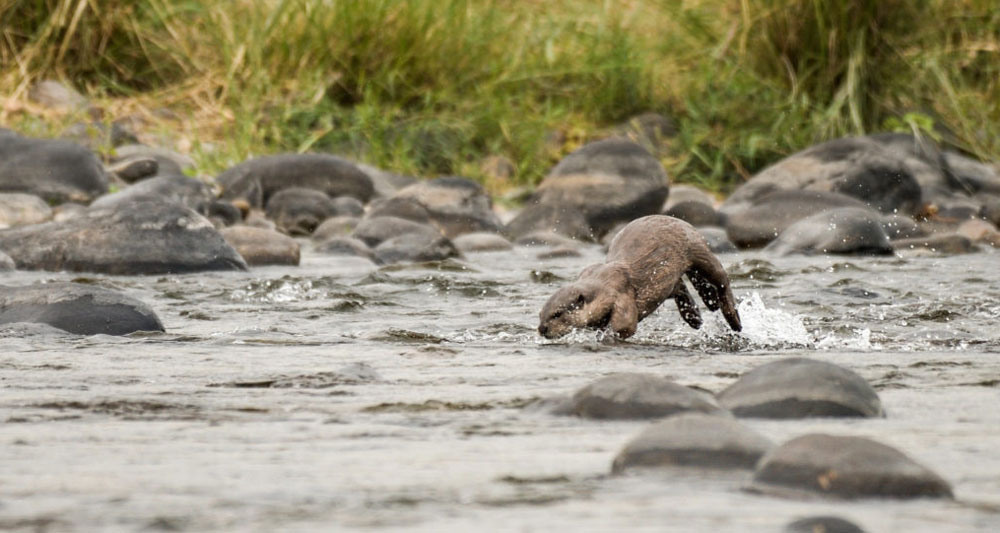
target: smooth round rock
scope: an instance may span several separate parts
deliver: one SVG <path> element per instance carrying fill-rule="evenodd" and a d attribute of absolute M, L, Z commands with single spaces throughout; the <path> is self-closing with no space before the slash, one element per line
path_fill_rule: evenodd
<path fill-rule="evenodd" d="M 412 234 L 418 234 L 424 236 L 428 241 L 442 236 L 438 230 L 431 226 L 414 222 L 410 220 L 389 216 L 378 216 L 363 219 L 357 226 L 351 236 L 361 240 L 371 247 L 376 247 L 384 241 L 403 235 Z"/>
<path fill-rule="evenodd" d="M 350 235 L 356 228 L 361 221 L 361 218 L 350 216 L 334 216 L 325 220 L 316 228 L 310 238 L 315 242 L 323 242 L 334 237 L 344 237 Z"/>
<path fill-rule="evenodd" d="M 555 166 L 532 195 L 523 211 L 508 224 L 505 230 L 513 239 L 537 231 L 554 231 L 566 234 L 574 238 L 584 238 L 590 233 L 590 240 L 597 240 L 617 224 L 660 212 L 669 192 L 669 178 L 659 161 L 640 145 L 627 139 L 613 138 L 587 144 L 567 156 Z"/>
<path fill-rule="evenodd" d="M 785 533 L 865 533 L 865 531 L 850 521 L 838 517 L 828 516 L 817 516 L 815 517 L 809 517 L 797 520 L 787 525 L 784 530 Z"/>
<path fill-rule="evenodd" d="M 194 211 L 174 203 L 141 201 L 106 209 L 92 209 L 74 218 L 61 222 L 51 222 L 0 231 L 0 248 L 13 258 L 20 269 L 33 270 L 88 272 L 129 275 L 197 272 L 216 270 L 247 270 L 247 265 L 242 258 L 223 238 L 209 221 Z"/>
<path fill-rule="evenodd" d="M 923 237 L 896 240 L 892 242 L 892 246 L 895 251 L 903 252 L 922 251 L 945 255 L 956 255 L 975 252 L 977 248 L 968 237 L 954 233 L 946 233 L 944 234 L 934 234 Z"/>
<path fill-rule="evenodd" d="M 893 255 L 893 246 L 881 223 L 881 215 L 871 209 L 847 207 L 828 210 L 801 220 L 784 230 L 765 250 L 780 255 L 802 254 L 879 255 Z"/>
<path fill-rule="evenodd" d="M 664 206 L 664 211 L 668 210 L 675 205 L 684 202 L 699 202 L 714 207 L 716 200 L 711 194 L 697 187 L 687 184 L 673 184 L 670 188 L 669 196 Z"/>
<path fill-rule="evenodd" d="M 323 154 L 282 154 L 251 159 L 228 169 L 218 176 L 216 182 L 224 189 L 220 198 L 230 200 L 239 198 L 246 200 L 251 207 L 263 208 L 272 195 L 286 188 L 297 187 L 313 189 L 324 192 L 330 197 L 351 196 L 365 203 L 373 196 L 374 188 L 371 178 L 351 162 L 335 156 Z"/>
<path fill-rule="evenodd" d="M 114 176 L 120 181 L 127 183 L 133 183 L 138 181 L 156 176 L 159 170 L 159 163 L 155 158 L 140 156 L 122 159 L 111 163 L 105 169 Z"/>
<path fill-rule="evenodd" d="M 914 168 L 907 160 L 907 155 L 882 140 L 865 137 L 836 139 L 816 145 L 788 157 L 766 168 L 735 190 L 719 209 L 728 216 L 756 203 L 760 197 L 779 189 L 801 189 L 834 192 L 850 196 L 883 213 L 914 214 L 922 205 L 923 192 Z M 926 162 L 914 160 L 923 164 L 919 170 L 927 170 Z M 938 171 L 937 180 L 944 180 L 943 174 Z"/>
<path fill-rule="evenodd" d="M 738 251 L 737 247 L 729 239 L 727 233 L 724 229 L 715 227 L 704 227 L 696 227 L 696 229 L 705 239 L 711 251 L 716 254 L 723 253 L 730 253 Z"/>
<path fill-rule="evenodd" d="M 375 257 L 373 252 L 364 242 L 359 239 L 343 236 L 339 237 L 332 237 L 315 246 L 315 252 L 328 255 L 339 255 L 359 257 L 375 261 Z"/>
<path fill-rule="evenodd" d="M 36 224 L 52 219 L 54 213 L 47 203 L 38 196 L 22 193 L 0 193 L 0 229 L 18 226 Z"/>
<path fill-rule="evenodd" d="M 91 208 L 111 208 L 126 204 L 132 204 L 143 201 L 164 202 L 173 202 L 187 207 L 201 214 L 207 214 L 209 206 L 215 200 L 215 196 L 210 186 L 200 180 L 182 175 L 166 175 L 147 179 L 140 181 L 121 190 L 98 198 L 91 204 Z"/>
<path fill-rule="evenodd" d="M 373 250 L 376 264 L 392 264 L 408 262 L 420 262 L 439 261 L 453 257 L 459 257 L 460 253 L 449 239 L 439 234 L 432 234 L 424 232 L 416 232 L 394 236 L 379 243 Z"/>
<path fill-rule="evenodd" d="M 502 236 L 494 233 L 481 232 L 460 235 L 453 239 L 453 243 L 459 251 L 463 253 L 474 252 L 482 252 L 505 251 L 510 250 L 514 247 L 512 243 Z"/>
<path fill-rule="evenodd" d="M 686 222 L 694 226 L 717 226 L 721 224 L 723 219 L 710 204 L 703 203 L 698 201 L 687 201 L 676 203 L 661 214 L 677 218 Z"/>
<path fill-rule="evenodd" d="M 919 237 L 924 237 L 927 233 L 915 220 L 909 217 L 898 215 L 884 215 L 881 222 L 883 229 L 891 240 Z"/>
<path fill-rule="evenodd" d="M 776 190 L 759 196 L 741 210 L 729 213 L 725 223 L 728 237 L 737 246 L 743 248 L 755 248 L 764 246 L 774 240 L 783 232 L 798 221 L 828 210 L 845 207 L 865 208 L 865 204 L 860 200 L 838 193 L 823 191 L 790 189 L 792 190 Z"/>
<path fill-rule="evenodd" d="M 637 419 L 660 418 L 683 412 L 693 412 L 714 413 L 722 410 L 712 396 L 675 383 L 664 378 L 650 374 L 630 373 L 619 373 L 607 376 L 579 390 L 573 397 L 573 414 L 584 418 L 603 419 Z"/>
<path fill-rule="evenodd" d="M 721 469 L 753 469 L 760 457 L 775 447 L 771 441 L 729 416 L 721 414 L 685 413 L 672 416 L 654 424 L 628 443 L 613 461 L 612 472 L 619 473 L 635 468 L 676 466 Z"/>
<path fill-rule="evenodd" d="M 884 411 L 878 395 L 864 379 L 852 371 L 830 363 L 804 358 L 789 358 L 765 364 L 746 373 L 735 382 L 717 395 L 718 403 L 738 417 L 772 418 L 781 419 L 819 417 L 884 417 Z"/>
<path fill-rule="evenodd" d="M 43 80 L 32 85 L 28 92 L 28 98 L 32 101 L 45 107 L 66 112 L 71 111 L 80 111 L 86 109 L 89 104 L 88 100 L 76 90 L 56 80 Z"/>
<path fill-rule="evenodd" d="M 312 234 L 321 223 L 328 218 L 346 213 L 338 213 L 335 201 L 325 193 L 318 190 L 299 187 L 289 187 L 273 194 L 266 202 L 266 216 L 275 223 L 280 230 L 291 235 L 307 236 Z"/>
<path fill-rule="evenodd" d="M 220 232 L 224 239 L 241 255 L 248 265 L 252 266 L 273 265 L 288 265 L 297 266 L 300 262 L 300 245 L 292 238 L 279 232 L 267 229 L 240 225 L 224 228 Z"/>
<path fill-rule="evenodd" d="M 411 198 L 425 209 L 430 219 L 446 237 L 453 238 L 461 234 L 477 232 L 499 232 L 503 226 L 492 208 L 492 201 L 481 185 L 469 179 L 460 177 L 443 177 L 416 183 L 400 190 L 395 196 L 403 198 Z"/>
<path fill-rule="evenodd" d="M 193 159 L 186 155 L 165 148 L 148 146 L 140 144 L 129 144 L 115 147 L 111 156 L 112 165 L 128 160 L 138 160 L 151 158 L 157 162 L 157 175 L 183 175 L 188 171 L 195 170 L 195 163 Z"/>
<path fill-rule="evenodd" d="M 863 437 L 848 437 L 823 434 L 809 434 L 792 439 L 776 448 L 761 459 L 747 489 L 751 491 L 781 496 L 798 497 L 809 494 L 849 499 L 866 498 L 892 498 L 905 499 L 926 497 L 953 498 L 952 490 L 948 483 L 938 475 L 914 461 L 896 449 Z"/>
<path fill-rule="evenodd" d="M 35 139 L 14 134 L 0 135 L 0 192 L 21 192 L 36 195 L 53 204 L 68 202 L 88 203 L 98 196 L 108 191 L 109 181 L 101 163 L 93 152 L 75 143 L 59 140 Z"/>
<path fill-rule="evenodd" d="M 83 335 L 105 334 L 110 335 L 124 335 L 138 331 L 164 331 L 163 325 L 150 307 L 135 298 L 107 289 L 90 285 L 60 282 L 41 284 L 23 287 L 0 287 L 0 324 L 28 322 L 46 324 L 71 333 Z"/>
<path fill-rule="evenodd" d="M 371 203 L 366 217 L 370 218 L 388 216 L 405 219 L 422 224 L 431 225 L 432 222 L 430 214 L 426 208 L 416 198 L 410 197 L 393 196 L 393 197 L 376 200 Z"/>

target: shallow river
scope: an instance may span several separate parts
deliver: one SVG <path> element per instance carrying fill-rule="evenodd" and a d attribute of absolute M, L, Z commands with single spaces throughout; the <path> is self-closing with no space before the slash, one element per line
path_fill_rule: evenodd
<path fill-rule="evenodd" d="M 0 531 L 305 531 L 351 529 L 450 531 L 778 531 L 794 518 L 828 513 L 851 519 L 871 532 L 1000 532 L 1000 252 L 951 257 L 783 258 L 751 253 L 720 255 L 734 281 L 745 331 L 740 335 L 727 334 L 720 315 L 709 315 L 701 332 L 687 328 L 671 302 L 640 324 L 635 338 L 615 343 L 592 331 L 549 342 L 535 334 L 538 311 L 551 292 L 603 255 L 596 247 L 582 257 L 539 261 L 537 249 L 523 248 L 430 265 L 378 268 L 365 261 L 305 254 L 301 268 L 257 268 L 250 272 L 138 277 L 17 272 L 0 275 L 3 285 L 73 279 L 125 291 L 153 306 L 168 332 L 124 337 L 57 335 L 9 326 L 0 333 Z M 777 443 L 811 431 L 867 436 L 898 448 L 953 483 L 957 501 L 864 501 L 787 500 L 741 492 L 748 473 L 726 475 L 670 470 L 610 477 L 610 462 L 622 446 L 651 422 L 606 422 L 554 416 L 524 407 L 535 399 L 567 394 L 609 372 L 647 371 L 718 392 L 749 368 L 788 356 L 807 356 L 848 366 L 874 384 L 889 415 L 883 420 L 747 421 Z"/>

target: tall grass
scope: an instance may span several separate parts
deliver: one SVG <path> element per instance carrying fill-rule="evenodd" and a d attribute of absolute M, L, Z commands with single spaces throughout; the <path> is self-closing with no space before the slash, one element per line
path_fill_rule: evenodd
<path fill-rule="evenodd" d="M 1000 159 L 999 16 L 989 0 L 547 0 L 140 0 L 0 0 L 0 91 L 20 103 L 32 82 L 51 77 L 66 80 L 117 114 L 142 112 L 152 118 L 157 107 L 168 107 L 181 121 L 150 119 L 163 137 L 183 137 L 208 173 L 250 156 L 267 152 L 319 150 L 343 153 L 401 172 L 423 175 L 462 174 L 484 180 L 495 192 L 511 185 L 536 183 L 560 155 L 640 111 L 658 111 L 675 117 L 680 133 L 662 157 L 676 179 L 726 190 L 782 155 L 824 139 L 886 128 L 929 128 L 945 141 L 982 157 Z M 488 155 L 504 155 L 518 166 L 514 182 L 490 182 L 478 165 Z M 0 121 L 23 127 L 35 120 L 28 114 L 0 110 Z M 54 132 L 60 118 L 45 117 Z"/>

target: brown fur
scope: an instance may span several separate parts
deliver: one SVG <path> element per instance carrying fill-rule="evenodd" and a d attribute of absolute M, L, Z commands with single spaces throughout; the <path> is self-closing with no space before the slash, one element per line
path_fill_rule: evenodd
<path fill-rule="evenodd" d="M 635 334 L 638 322 L 656 310 L 665 299 L 674 298 L 683 320 L 696 329 L 702 324 L 699 310 L 681 277 L 685 273 L 708 308 L 713 311 L 720 308 L 732 330 L 741 331 L 741 324 L 727 274 L 718 259 L 711 253 L 705 240 L 694 228 L 685 222 L 668 216 L 652 215 L 635 220 L 622 229 L 612 242 L 605 262 L 587 267 L 573 283 L 558 290 L 545 304 L 540 314 L 539 333 L 548 338 L 561 337 L 575 328 L 609 329 L 623 339 Z"/>

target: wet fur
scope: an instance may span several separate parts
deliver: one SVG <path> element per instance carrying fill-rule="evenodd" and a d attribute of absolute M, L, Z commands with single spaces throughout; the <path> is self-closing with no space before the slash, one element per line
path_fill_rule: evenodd
<path fill-rule="evenodd" d="M 587 267 L 573 283 L 558 290 L 545 304 L 540 314 L 539 333 L 548 338 L 561 337 L 576 328 L 609 329 L 623 339 L 635 334 L 637 323 L 653 312 L 667 299 L 674 299 L 682 317 L 691 327 L 699 328 L 702 324 L 699 309 L 681 277 L 686 275 L 705 304 L 712 311 L 721 309 L 732 330 L 741 331 L 741 324 L 727 274 L 718 259 L 711 253 L 705 240 L 694 228 L 685 222 L 668 216 L 654 215 L 637 219 L 625 227 L 612 241 L 605 262 Z"/>

